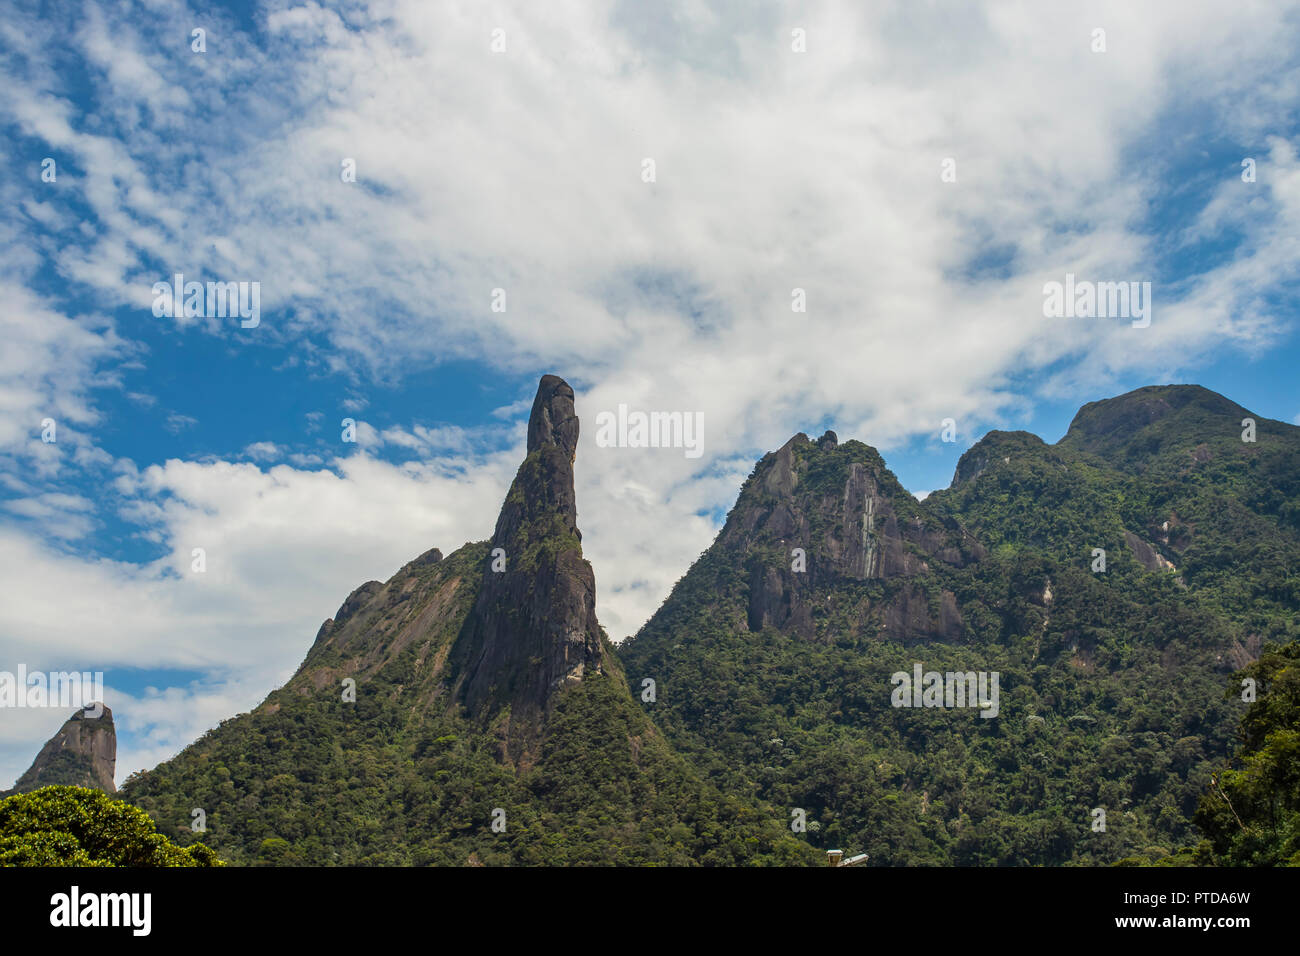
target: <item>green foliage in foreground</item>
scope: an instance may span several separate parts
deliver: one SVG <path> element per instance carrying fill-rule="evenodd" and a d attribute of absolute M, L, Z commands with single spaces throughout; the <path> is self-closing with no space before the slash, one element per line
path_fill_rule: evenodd
<path fill-rule="evenodd" d="M 0 802 L 0 866 L 190 867 L 224 865 L 212 850 L 199 843 L 183 849 L 155 831 L 156 827 L 145 812 L 98 790 L 72 786 L 52 785 L 24 794 L 13 795 Z"/>
<path fill-rule="evenodd" d="M 1300 641 L 1281 648 L 1268 646 L 1260 658 L 1236 676 L 1255 680 L 1257 697 L 1241 720 L 1242 748 L 1228 767 L 1212 776 L 1194 819 L 1204 838 L 1196 845 L 1159 859 L 1137 856 L 1122 860 L 1120 866 L 1300 866 Z M 1235 698 L 1239 693 L 1236 684 L 1230 692 Z"/>
<path fill-rule="evenodd" d="M 1208 839 L 1198 848 L 1201 861 L 1225 866 L 1300 866 L 1300 641 L 1281 648 L 1270 648 L 1239 676 L 1255 680 L 1258 696 L 1242 720 L 1241 734 L 1243 745 L 1232 766 L 1217 775 L 1202 800 L 1195 821 Z"/>

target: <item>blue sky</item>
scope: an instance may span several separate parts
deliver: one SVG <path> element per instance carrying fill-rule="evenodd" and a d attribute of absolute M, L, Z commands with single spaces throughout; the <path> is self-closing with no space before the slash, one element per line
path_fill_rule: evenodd
<path fill-rule="evenodd" d="M 960 453 L 990 428 L 1024 428 L 1055 442 L 1081 404 L 1151 383 L 1198 382 L 1269 418 L 1297 422 L 1297 239 L 1300 232 L 1300 10 L 1295 3 L 1001 4 L 942 10 L 919 4 L 605 3 L 453 7 L 413 2 L 188 6 L 154 3 L 9 4 L 0 20 L 0 183 L 4 352 L 0 362 L 0 546 L 11 588 L 0 612 L 0 670 L 103 670 L 119 730 L 119 779 L 168 757 L 221 719 L 250 708 L 293 672 L 322 621 L 364 580 L 385 578 L 417 553 L 486 538 L 523 448 L 525 418 L 538 377 L 551 371 L 571 381 L 585 428 L 577 465 L 580 522 L 597 577 L 599 618 L 616 641 L 635 631 L 713 536 L 755 459 L 801 430 L 870 442 L 914 494 L 947 486 Z M 1136 329 L 1124 318 L 1044 318 L 1043 285 L 1065 277 L 1153 283 L 1152 323 Z M 618 407 L 702 414 L 705 454 L 595 446 L 594 415 Z M 198 281 L 258 281 L 261 321 L 155 316 L 151 287 L 178 272 Z M 0 711 L 0 788 L 19 774 L 66 713 Z M 959 423 L 956 444 L 938 439 L 947 417 Z M 343 419 L 356 421 L 357 442 L 341 441 Z M 55 443 L 41 441 L 43 419 L 58 423 Z"/>

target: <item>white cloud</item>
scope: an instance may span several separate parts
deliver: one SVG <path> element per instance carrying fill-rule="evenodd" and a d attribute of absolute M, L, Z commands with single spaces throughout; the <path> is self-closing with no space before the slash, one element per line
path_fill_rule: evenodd
<path fill-rule="evenodd" d="M 4 509 L 14 514 L 40 522 L 40 530 L 44 535 L 63 540 L 75 540 L 87 536 L 95 527 L 94 520 L 85 513 L 94 509 L 93 503 L 84 497 L 54 492 L 49 492 L 37 496 L 12 499 L 3 503 Z"/>
<path fill-rule="evenodd" d="M 69 318 L 53 308 L 22 284 L 6 279 L 0 272 L 0 297 L 6 304 L 0 312 L 0 339 L 5 343 L 0 352 L 0 455 L 12 456 L 41 476 L 54 475 L 69 454 L 93 444 L 87 432 L 102 420 L 89 395 L 93 386 L 111 383 L 112 376 L 97 371 L 102 362 L 127 354 L 131 349 L 117 337 L 110 323 L 93 317 Z M 42 441 L 46 418 L 54 421 L 53 442 Z"/>
<path fill-rule="evenodd" d="M 245 446 L 242 454 L 257 461 L 271 461 L 281 456 L 281 452 L 275 443 L 268 441 L 258 441 Z"/>

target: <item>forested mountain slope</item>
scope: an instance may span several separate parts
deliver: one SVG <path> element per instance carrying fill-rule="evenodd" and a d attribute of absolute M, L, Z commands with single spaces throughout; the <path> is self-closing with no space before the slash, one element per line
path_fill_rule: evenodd
<path fill-rule="evenodd" d="M 1049 864 L 1157 860 L 1198 837 L 1191 822 L 1212 773 L 1227 761 L 1244 707 L 1231 674 L 1257 657 L 1264 643 L 1296 639 L 1300 428 L 1260 418 L 1196 385 L 1146 388 L 1081 409 L 1064 440 L 1051 447 L 1026 432 L 992 432 L 961 457 L 952 486 L 919 503 L 904 491 L 872 448 L 828 434 L 815 442 L 801 435 L 762 459 L 746 482 L 720 534 L 641 631 L 618 649 L 632 681 L 653 676 L 661 690 L 651 713 L 670 739 L 723 786 L 806 814 L 811 844 L 868 852 L 877 864 Z M 894 673 L 912 674 L 918 663 L 926 671 L 1000 675 L 997 717 L 982 716 L 979 707 L 896 707 Z"/>

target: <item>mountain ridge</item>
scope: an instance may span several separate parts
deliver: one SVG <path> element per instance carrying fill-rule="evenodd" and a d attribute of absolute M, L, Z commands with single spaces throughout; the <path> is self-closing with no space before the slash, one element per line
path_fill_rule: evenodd
<path fill-rule="evenodd" d="M 1201 388 L 1154 387 L 1084 407 L 1069 439 L 1050 446 L 1029 432 L 990 432 L 961 456 L 951 485 L 917 502 L 874 471 L 875 490 L 834 517 L 824 504 L 852 500 L 853 463 L 817 454 L 802 432 L 756 465 L 713 544 L 686 572 L 653 617 L 618 649 L 630 677 L 653 676 L 665 690 L 657 720 L 672 743 L 730 788 L 752 790 L 775 804 L 802 808 L 822 825 L 811 843 L 865 847 L 877 864 L 1091 864 L 1169 855 L 1186 841 L 1213 766 L 1230 755 L 1237 721 L 1223 691 L 1232 671 L 1253 661 L 1266 643 L 1298 636 L 1300 543 L 1292 523 L 1299 496 L 1300 429 L 1257 418 L 1257 442 L 1242 441 L 1244 408 Z M 999 719 L 972 722 L 958 711 L 894 709 L 889 676 L 924 669 L 1002 674 Z M 813 571 L 840 566 L 844 531 L 860 519 L 892 561 L 872 559 L 870 577 Z M 1094 836 L 1088 813 L 1098 806 L 1112 811 L 1110 832 Z M 808 543 L 805 573 L 792 573 L 789 546 Z M 875 450 L 862 445 L 861 467 L 884 467 Z M 830 519 L 840 526 L 828 536 L 802 532 Z M 960 550 L 967 535 L 980 547 Z M 893 537 L 884 512 L 893 507 Z"/>
<path fill-rule="evenodd" d="M 192 841 L 190 807 L 208 809 L 205 841 L 238 862 L 267 864 L 812 863 L 816 847 L 864 849 L 875 864 L 1044 865 L 1168 859 L 1188 838 L 1210 772 L 1232 755 L 1237 710 L 1222 691 L 1234 669 L 1253 665 L 1271 643 L 1299 637 L 1300 428 L 1256 418 L 1255 441 L 1243 440 L 1244 407 L 1196 386 L 1153 386 L 1084 406 L 1054 446 L 1027 432 L 990 431 L 961 456 L 951 485 L 917 502 L 868 444 L 800 433 L 756 462 L 717 536 L 637 635 L 615 648 L 595 618 L 595 573 L 582 554 L 572 473 L 579 427 L 571 388 L 556 376 L 543 377 L 530 415 L 528 447 L 489 540 L 423 552 L 387 580 L 362 583 L 321 626 L 293 678 L 259 705 L 122 787 L 177 842 Z M 997 718 L 891 706 L 890 675 L 918 668 L 1003 675 Z M 1087 824 L 1093 807 L 1111 808 L 1114 827 L 1098 836 Z"/>

